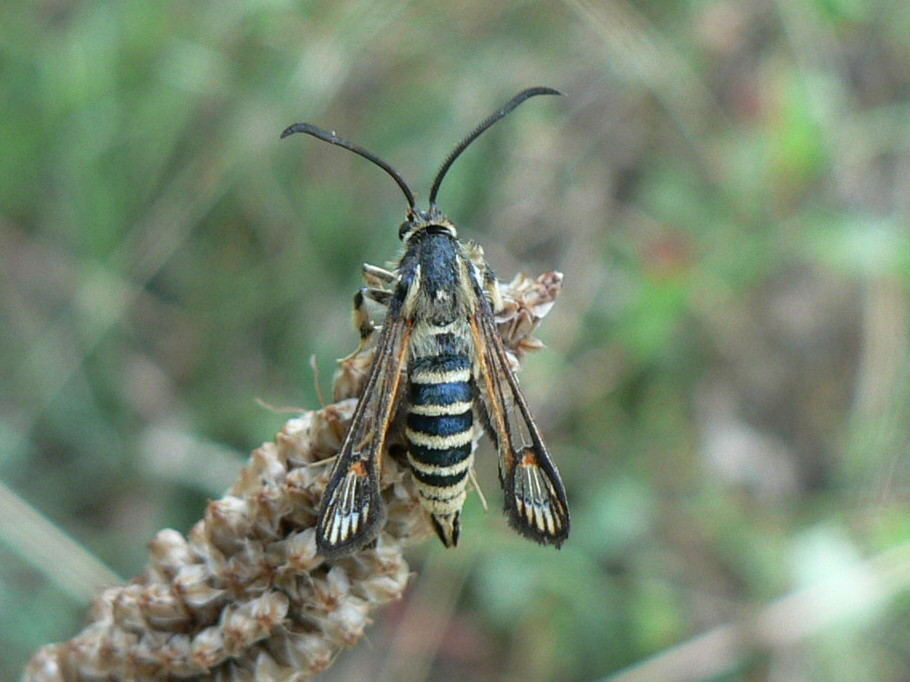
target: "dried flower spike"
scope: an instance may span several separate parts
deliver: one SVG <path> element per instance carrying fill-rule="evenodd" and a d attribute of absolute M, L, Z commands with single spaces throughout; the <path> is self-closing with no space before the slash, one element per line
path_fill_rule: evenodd
<path fill-rule="evenodd" d="M 162 680 L 198 677 L 219 680 L 304 680 L 328 667 L 340 649 L 359 640 L 374 608 L 401 597 L 410 573 L 402 552 L 405 547 L 433 534 L 409 473 L 391 457 L 383 457 L 382 493 L 389 517 L 375 543 L 344 558 L 330 562 L 317 554 L 314 531 L 318 505 L 326 482 L 327 468 L 319 462 L 337 453 L 351 415 L 362 369 L 371 361 L 372 350 L 363 348 L 342 361 L 335 379 L 336 403 L 289 420 L 275 440 L 256 449 L 234 486 L 222 499 L 213 501 L 187 538 L 170 528 L 160 531 L 150 543 L 150 561 L 143 574 L 127 585 L 104 589 L 93 604 L 90 624 L 71 641 L 43 646 L 30 661 L 23 679 L 29 682 L 74 682 L 84 680 Z M 548 273 L 535 280 L 520 276 L 501 289 L 505 305 L 496 320 L 510 359 L 517 365 L 526 352 L 540 346 L 530 336 L 559 293 L 561 274 Z"/>

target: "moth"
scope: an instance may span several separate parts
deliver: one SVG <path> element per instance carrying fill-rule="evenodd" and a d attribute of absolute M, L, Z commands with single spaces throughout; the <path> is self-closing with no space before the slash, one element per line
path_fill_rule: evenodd
<path fill-rule="evenodd" d="M 402 176 L 385 161 L 362 147 L 306 122 L 290 125 L 280 137 L 302 132 L 353 152 L 380 167 L 396 181 L 408 201 L 407 217 L 398 230 L 405 251 L 392 272 L 365 265 L 366 278 L 384 282 L 388 288 L 367 288 L 361 293 L 387 307 L 371 368 L 331 474 L 317 515 L 316 542 L 321 555 L 331 558 L 346 556 L 375 538 L 385 521 L 385 509 L 380 495 L 379 472 L 388 434 L 402 401 L 406 402 L 405 434 L 407 457 L 421 502 L 444 546 L 451 547 L 458 543 L 462 508 L 473 463 L 475 420 L 479 420 L 497 448 L 505 512 L 512 528 L 529 539 L 558 547 L 568 538 L 570 521 L 564 485 L 514 375 L 493 315 L 502 304 L 497 281 L 478 244 L 458 241 L 456 226 L 441 212 L 435 201 L 442 181 L 454 161 L 481 134 L 532 96 L 562 94 L 552 88 L 536 87 L 522 91 L 480 123 L 446 158 L 432 183 L 427 210 L 417 209 L 414 195 Z"/>

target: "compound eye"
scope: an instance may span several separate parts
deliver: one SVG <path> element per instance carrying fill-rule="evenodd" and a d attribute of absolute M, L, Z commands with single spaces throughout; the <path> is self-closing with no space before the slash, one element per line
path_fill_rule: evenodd
<path fill-rule="evenodd" d="M 406 221 L 401 224 L 399 231 L 399 239 L 404 241 L 406 237 L 413 229 L 413 225 L 411 221 Z"/>

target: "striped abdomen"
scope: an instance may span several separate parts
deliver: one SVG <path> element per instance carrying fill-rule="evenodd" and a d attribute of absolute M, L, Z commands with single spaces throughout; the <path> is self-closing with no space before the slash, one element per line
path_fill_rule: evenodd
<path fill-rule="evenodd" d="M 412 344 L 409 372 L 409 391 L 406 435 L 408 440 L 408 457 L 423 505 L 432 517 L 437 534 L 446 546 L 455 546 L 459 532 L 459 517 L 466 495 L 467 480 L 473 461 L 473 416 L 472 405 L 474 392 L 469 332 L 456 323 L 442 326 L 429 325 L 421 331 L 421 342 Z"/>

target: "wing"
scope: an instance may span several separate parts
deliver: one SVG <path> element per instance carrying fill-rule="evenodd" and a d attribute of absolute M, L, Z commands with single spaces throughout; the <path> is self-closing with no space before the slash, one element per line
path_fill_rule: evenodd
<path fill-rule="evenodd" d="M 480 398 L 485 410 L 488 429 L 498 449 L 500 473 L 504 494 L 504 508 L 511 526 L 519 533 L 542 544 L 552 544 L 558 547 L 568 538 L 570 522 L 565 490 L 557 469 L 545 445 L 512 369 L 493 316 L 491 304 L 475 281 L 474 288 L 479 302 L 471 319 L 471 324 L 480 376 Z"/>
<path fill-rule="evenodd" d="M 410 324 L 400 315 L 400 304 L 393 298 L 377 344 L 373 364 L 321 501 L 316 530 L 317 547 L 323 556 L 337 558 L 353 552 L 374 538 L 385 520 L 385 509 L 380 495 L 379 478 L 380 459 L 389 425 L 393 419 L 410 336 Z"/>

